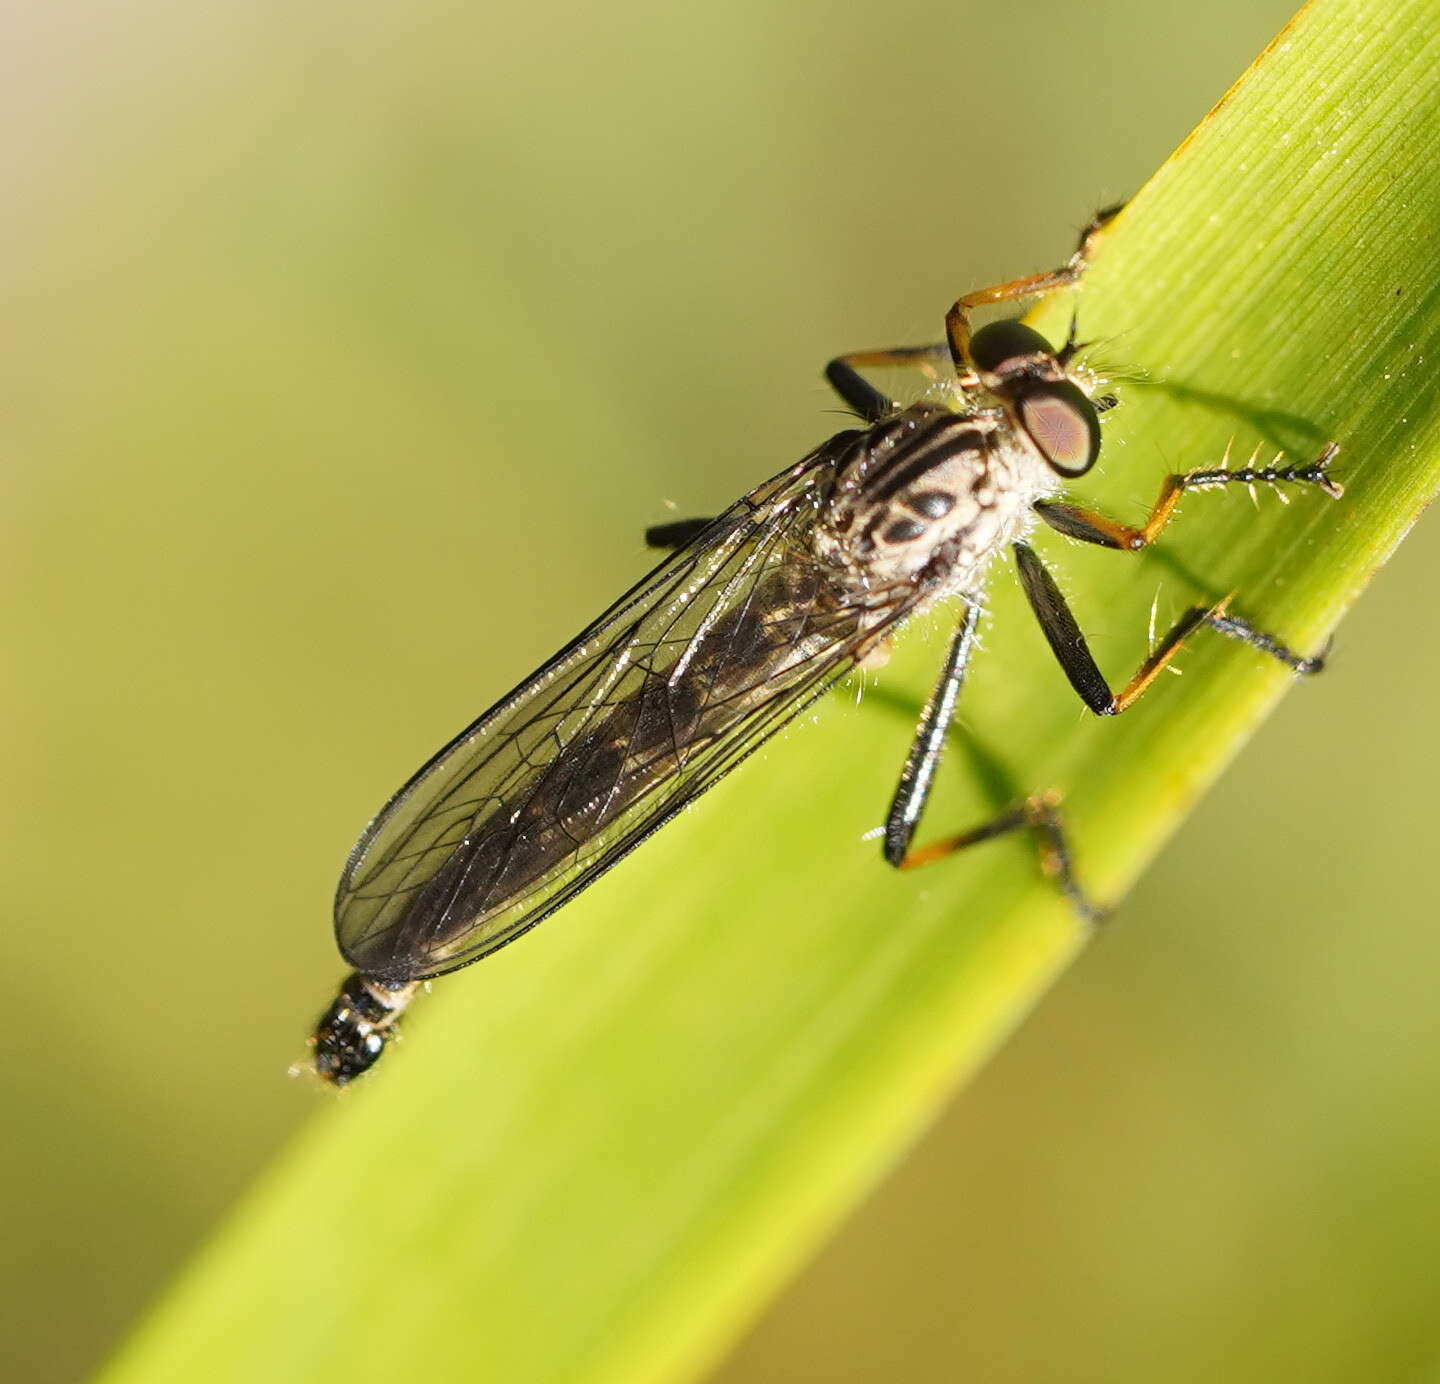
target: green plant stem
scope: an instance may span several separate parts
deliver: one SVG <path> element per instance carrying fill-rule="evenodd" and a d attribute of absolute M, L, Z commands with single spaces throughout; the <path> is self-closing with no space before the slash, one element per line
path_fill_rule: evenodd
<path fill-rule="evenodd" d="M 878 697 L 856 708 L 836 697 L 526 943 L 450 980 L 418 1011 L 410 1040 L 371 1081 L 329 1108 L 246 1201 L 115 1362 L 109 1384 L 283 1380 L 661 1381 L 689 1378 L 724 1347 L 1012 1027 L 1084 941 L 1019 838 L 907 877 L 885 871 L 870 840 L 908 734 L 888 708 L 921 700 L 940 645 L 922 635 L 907 642 Z M 1139 518 L 1165 472 L 1216 464 L 1228 446 L 1280 448 L 1303 459 L 1338 438 L 1346 498 L 1192 495 L 1158 550 L 1131 557 L 1040 539 L 1114 681 L 1140 661 L 1150 615 L 1236 591 L 1235 609 L 1303 649 L 1318 648 L 1433 494 L 1440 471 L 1440 292 L 1435 271 L 1440 205 L 1440 33 L 1432 0 L 1327 0 L 1305 11 L 1136 198 L 1108 235 L 1080 297 L 1082 334 L 1101 357 L 1143 368 L 1108 427 L 1102 473 L 1075 493 L 1121 517 Z M 1292 682 L 1285 670 L 1222 638 L 1197 639 L 1183 667 L 1118 722 L 1083 716 L 1023 611 L 1008 570 L 998 570 L 988 635 L 929 831 L 980 820 L 1009 792 L 1064 789 L 1083 873 L 1101 899 L 1116 900 Z M 1074 298 L 1046 305 L 1038 320 L 1061 335 Z"/>

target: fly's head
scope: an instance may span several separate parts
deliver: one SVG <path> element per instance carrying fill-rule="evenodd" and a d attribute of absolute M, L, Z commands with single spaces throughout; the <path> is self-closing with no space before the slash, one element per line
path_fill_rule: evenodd
<path fill-rule="evenodd" d="M 1057 352 L 1044 336 L 1017 319 L 993 322 L 975 332 L 969 343 L 970 362 L 983 389 L 999 402 L 1017 435 L 1026 441 L 1055 475 L 1067 481 L 1084 475 L 1096 464 L 1101 444 L 1099 413 L 1107 401 L 1095 401 L 1086 387 L 1095 383 L 1087 373 L 1071 368 L 1078 347 L 1072 338 Z"/>

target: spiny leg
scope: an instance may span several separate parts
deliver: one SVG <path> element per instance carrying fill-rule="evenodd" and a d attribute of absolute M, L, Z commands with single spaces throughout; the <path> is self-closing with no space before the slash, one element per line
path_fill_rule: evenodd
<path fill-rule="evenodd" d="M 968 847 L 1022 829 L 1031 829 L 1039 836 L 1042 868 L 1058 885 L 1085 922 L 1095 923 L 1103 915 L 1083 891 L 1075 874 L 1056 794 L 1037 795 L 974 829 L 913 850 L 913 838 L 930 793 L 975 642 L 981 607 L 969 604 L 953 638 L 936 685 L 924 709 L 887 817 L 883 848 L 886 861 L 899 869 L 912 869 L 947 857 Z"/>
<path fill-rule="evenodd" d="M 1313 462 L 1282 467 L 1223 467 L 1168 476 L 1147 520 L 1137 528 L 1084 507 L 1044 500 L 1036 502 L 1033 509 L 1047 524 L 1071 538 L 1117 550 L 1138 551 L 1153 542 L 1174 516 L 1181 497 L 1188 490 L 1214 488 L 1229 484 L 1255 485 L 1307 484 L 1317 487 L 1332 498 L 1340 499 L 1344 488 L 1328 474 L 1328 468 L 1340 449 L 1336 443 L 1327 444 Z"/>
<path fill-rule="evenodd" d="M 903 868 L 920 818 L 928 800 L 973 649 L 980 613 L 979 604 L 968 605 L 951 643 L 937 683 L 923 710 L 887 816 L 883 840 L 883 856 L 890 865 Z"/>
<path fill-rule="evenodd" d="M 1115 715 L 1127 710 L 1143 694 L 1196 631 L 1207 626 L 1247 644 L 1287 665 L 1297 674 L 1314 674 L 1324 667 L 1324 654 L 1310 658 L 1296 653 L 1279 640 L 1228 611 L 1229 597 L 1212 606 L 1192 606 L 1180 617 L 1120 692 L 1113 692 L 1092 656 L 1085 638 L 1051 574 L 1028 544 L 1014 543 L 1013 548 L 1023 589 L 1054 655 L 1075 691 L 1094 714 Z"/>
<path fill-rule="evenodd" d="M 844 402 L 867 422 L 876 422 L 894 412 L 897 407 L 895 401 L 859 374 L 859 369 L 892 366 L 914 366 L 935 379 L 934 362 L 948 360 L 948 347 L 942 343 L 928 346 L 883 348 L 847 353 L 832 360 L 825 368 L 825 378 Z"/>
<path fill-rule="evenodd" d="M 1103 921 L 1106 912 L 1090 899 L 1077 877 L 1057 793 L 1034 795 L 1017 806 L 970 830 L 913 850 L 898 863 L 901 869 L 917 868 L 948 857 L 971 846 L 1022 830 L 1032 830 L 1038 838 L 1042 870 L 1055 882 L 1082 920 L 1090 925 Z"/>
<path fill-rule="evenodd" d="M 668 550 L 682 547 L 703 532 L 714 520 L 708 517 L 679 520 L 647 528 L 644 535 L 645 544 L 650 548 Z"/>
<path fill-rule="evenodd" d="M 1088 266 L 1097 236 L 1121 210 L 1125 203 L 1118 203 L 1098 211 L 1083 229 L 1075 251 L 1065 264 L 1055 269 L 979 289 L 961 297 L 953 304 L 946 317 L 947 342 L 956 371 L 963 385 L 972 385 L 977 379 L 968 353 L 972 331 L 968 315 L 975 308 L 1024 298 L 1072 285 L 1080 279 Z"/>

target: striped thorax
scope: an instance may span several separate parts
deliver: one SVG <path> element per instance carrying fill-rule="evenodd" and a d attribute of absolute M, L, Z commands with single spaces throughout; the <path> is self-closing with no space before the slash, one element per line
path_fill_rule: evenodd
<path fill-rule="evenodd" d="M 840 572 L 847 587 L 884 589 L 899 583 L 926 580 L 928 601 L 975 591 L 991 558 L 1033 524 L 1032 503 L 1058 489 L 1059 479 L 1033 446 L 1017 433 L 1001 409 L 963 415 L 933 403 L 914 404 L 858 436 L 815 527 L 815 552 L 822 563 Z"/>

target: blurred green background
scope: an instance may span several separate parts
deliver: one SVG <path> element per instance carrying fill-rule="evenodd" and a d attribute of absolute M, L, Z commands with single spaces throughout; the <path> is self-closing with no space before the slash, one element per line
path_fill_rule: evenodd
<path fill-rule="evenodd" d="M 1287 2 L 881 5 L 419 5 L 371 12 L 326 1 L 192 6 L 81 2 L 59 10 L 5 7 L 0 35 L 5 597 L 13 658 L 4 694 L 7 987 L 0 1252 L 9 1378 L 73 1380 L 103 1353 L 317 1100 L 283 1073 L 339 970 L 327 924 L 333 878 L 364 818 L 436 744 L 557 645 L 644 567 L 643 525 L 715 507 L 804 450 L 836 422 L 817 371 L 839 349 L 930 339 L 958 290 L 1054 264 L 1091 208 L 1135 190 L 1290 15 Z M 1440 1016 L 1430 788 L 1440 755 L 1430 716 L 1440 660 L 1418 597 L 1440 580 L 1440 558 L 1424 525 L 1343 629 L 1334 671 L 1285 705 L 1093 948 L 992 1066 L 720 1371 L 720 1380 L 1423 1380 L 1440 1372 L 1434 1292 L 1440 1260 Z M 1183 437 L 1158 443 L 1184 465 Z"/>

